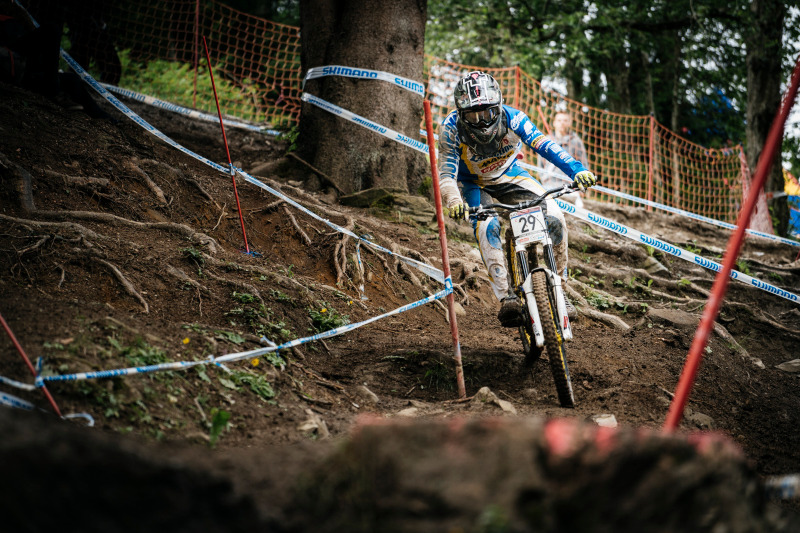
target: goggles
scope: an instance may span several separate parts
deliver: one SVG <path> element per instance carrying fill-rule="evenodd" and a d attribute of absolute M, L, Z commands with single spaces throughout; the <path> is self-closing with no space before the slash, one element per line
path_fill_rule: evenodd
<path fill-rule="evenodd" d="M 463 112 L 462 117 L 464 121 L 472 125 L 487 124 L 491 123 L 499 114 L 499 106 L 493 106 L 482 110 L 468 111 Z"/>

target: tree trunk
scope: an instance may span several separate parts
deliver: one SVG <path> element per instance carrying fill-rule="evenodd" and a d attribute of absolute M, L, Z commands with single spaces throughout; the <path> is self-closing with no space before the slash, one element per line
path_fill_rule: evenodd
<path fill-rule="evenodd" d="M 747 69 L 747 87 L 746 136 L 748 165 L 754 173 L 772 123 L 780 106 L 780 91 L 783 25 L 786 12 L 786 3 L 774 0 L 753 0 L 751 7 L 751 14 L 753 18 L 752 29 L 748 36 L 746 57 Z M 781 170 L 781 153 L 779 148 L 765 187 L 765 191 L 783 191 L 784 183 Z M 786 235 L 789 215 L 785 197 L 773 202 L 773 216 L 778 219 L 777 233 Z"/>
<path fill-rule="evenodd" d="M 423 57 L 424 35 L 427 13 L 427 0 L 394 0 L 390 2 L 368 2 L 360 0 L 300 0 L 301 31 L 301 60 L 303 72 L 313 67 L 335 65 L 384 71 L 423 83 Z M 344 192 L 350 193 L 373 187 L 395 188 L 415 192 L 422 181 L 427 163 L 423 154 L 310 104 L 304 102 L 299 123 L 298 153 L 305 160 L 331 177 Z M 422 114 L 422 98 L 386 81 L 330 76 L 308 81 L 304 91 L 418 141 Z"/>

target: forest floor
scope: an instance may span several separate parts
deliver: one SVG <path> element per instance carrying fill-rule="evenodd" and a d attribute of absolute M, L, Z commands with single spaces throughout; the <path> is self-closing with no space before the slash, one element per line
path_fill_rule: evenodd
<path fill-rule="evenodd" d="M 21 530 L 38 531 L 75 521 L 83 531 L 139 531 L 138 523 L 184 531 L 238 531 L 268 525 L 274 530 L 493 531 L 770 531 L 798 527 L 797 505 L 764 503 L 759 483 L 768 476 L 800 472 L 800 373 L 776 368 L 800 355 L 800 306 L 732 280 L 677 437 L 658 436 L 715 273 L 568 217 L 570 292 L 581 314 L 566 352 L 577 399 L 575 409 L 560 408 L 546 360 L 525 372 L 517 330 L 500 328 L 495 301 L 467 225 L 447 224 L 453 270 L 467 399 L 456 397 L 450 328 L 442 305 L 428 304 L 340 335 L 275 355 L 183 371 L 49 384 L 48 388 L 64 413 L 90 413 L 96 425 L 5 409 L 0 412 L 4 515 Z M 117 124 L 0 83 L 0 311 L 31 358 L 43 357 L 43 375 L 96 371 L 172 361 L 192 361 L 262 347 L 262 335 L 278 343 L 373 317 L 440 291 L 442 285 L 390 256 L 360 248 L 365 270 L 362 300 L 354 242 L 242 179 L 237 184 L 251 254 L 246 254 L 231 179 L 165 144 L 122 116 Z M 425 198 L 399 194 L 369 208 L 345 207 L 323 178 L 286 155 L 285 141 L 231 128 L 226 130 L 234 163 L 326 218 L 401 254 L 442 267 L 432 203 Z M 730 232 L 675 216 L 636 207 L 586 200 L 586 208 L 719 262 Z M 738 268 L 794 293 L 800 288 L 798 249 L 753 238 L 746 241 Z M 199 122 L 131 102 L 131 107 L 177 142 L 216 162 L 226 161 L 218 124 Z M 32 383 L 31 373 L 6 336 L 0 336 L 2 376 Z M 591 451 L 609 435 L 593 421 L 617 420 L 618 462 Z M 561 428 L 584 445 L 557 454 L 553 428 Z M 43 394 L 4 387 L 3 391 L 50 410 Z"/>

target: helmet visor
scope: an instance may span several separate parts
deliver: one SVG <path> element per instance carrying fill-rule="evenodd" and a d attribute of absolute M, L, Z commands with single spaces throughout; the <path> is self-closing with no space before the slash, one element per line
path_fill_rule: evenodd
<path fill-rule="evenodd" d="M 472 125 L 488 125 L 492 123 L 499 113 L 499 106 L 494 106 L 480 110 L 463 111 L 463 117 L 464 121 Z"/>

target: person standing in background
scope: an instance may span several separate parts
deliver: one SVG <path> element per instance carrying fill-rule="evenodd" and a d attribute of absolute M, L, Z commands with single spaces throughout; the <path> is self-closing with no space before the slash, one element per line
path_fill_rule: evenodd
<path fill-rule="evenodd" d="M 583 141 L 572 129 L 572 117 L 569 111 L 561 110 L 556 113 L 553 123 L 554 132 L 551 138 L 557 144 L 570 154 L 588 170 L 588 158 Z M 561 170 L 552 163 L 538 155 L 538 166 L 545 170 L 539 173 L 541 183 L 547 190 L 561 185 L 565 182 L 557 176 L 568 178 Z M 582 193 L 574 192 L 561 198 L 575 204 L 576 208 L 583 208 Z"/>

